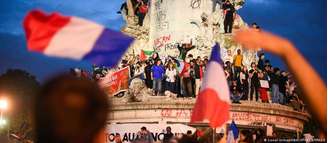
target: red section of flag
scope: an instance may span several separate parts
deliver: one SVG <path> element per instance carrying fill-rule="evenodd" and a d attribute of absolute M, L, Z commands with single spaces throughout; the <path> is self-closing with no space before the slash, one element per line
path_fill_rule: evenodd
<path fill-rule="evenodd" d="M 45 50 L 45 49 L 49 44 L 52 38 L 55 34 L 57 32 L 67 24 L 69 23 L 70 19 L 70 17 L 63 16 L 58 13 L 53 13 L 49 15 L 39 10 L 33 10 L 28 13 L 24 20 L 23 25 L 26 35 L 27 42 L 27 46 L 29 51 L 34 51 L 41 52 Z"/>
<path fill-rule="evenodd" d="M 140 55 L 140 60 L 143 61 L 145 61 L 147 58 L 147 56 L 146 56 L 144 51 L 142 49 Z"/>
<path fill-rule="evenodd" d="M 197 122 L 202 122 L 204 119 L 208 119 L 211 127 L 218 127 L 225 123 L 229 118 L 229 112 L 230 104 L 226 102 L 221 100 L 217 94 L 215 90 L 208 88 L 200 92 L 200 93 L 197 98 L 193 111 L 192 118 L 191 116 L 191 121 L 192 123 Z"/>
<path fill-rule="evenodd" d="M 220 51 L 219 44 L 216 44 L 212 49 L 211 57 L 209 62 L 207 66 L 206 72 L 203 80 L 202 87 L 200 93 L 197 98 L 193 111 L 191 119 L 191 122 L 198 122 L 209 121 L 209 125 L 214 128 L 221 126 L 227 121 L 229 120 L 230 98 L 230 93 L 229 89 L 223 69 L 219 51 Z"/>

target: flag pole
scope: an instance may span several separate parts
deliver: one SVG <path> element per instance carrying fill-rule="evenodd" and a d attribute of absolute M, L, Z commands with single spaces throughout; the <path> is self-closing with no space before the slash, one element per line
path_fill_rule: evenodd
<path fill-rule="evenodd" d="M 212 142 L 215 143 L 216 143 L 215 135 L 216 133 L 216 128 L 212 128 Z"/>

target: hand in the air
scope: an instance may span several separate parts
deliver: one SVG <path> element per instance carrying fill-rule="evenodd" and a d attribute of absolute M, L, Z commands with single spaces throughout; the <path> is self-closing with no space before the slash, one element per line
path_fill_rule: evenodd
<path fill-rule="evenodd" d="M 287 40 L 285 39 L 270 33 L 262 31 L 257 31 L 253 29 L 245 29 L 243 30 L 237 31 L 233 37 L 235 41 L 241 44 L 246 48 L 250 49 L 257 50 L 260 48 L 262 48 L 267 51 L 280 56 L 285 56 L 286 52 L 291 46 L 290 47 L 291 43 Z"/>

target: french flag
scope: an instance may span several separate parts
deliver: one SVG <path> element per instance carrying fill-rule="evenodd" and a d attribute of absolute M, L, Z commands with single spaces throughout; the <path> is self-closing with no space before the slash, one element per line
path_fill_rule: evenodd
<path fill-rule="evenodd" d="M 223 68 L 223 63 L 220 57 L 219 51 L 219 46 L 217 43 L 212 50 L 210 61 L 207 65 L 206 71 L 199 95 L 197 97 L 196 102 L 194 106 L 191 119 L 191 123 L 201 122 L 208 121 L 210 126 L 214 128 L 222 126 L 225 122 L 229 120 L 230 98 L 229 88 L 225 76 Z"/>
<path fill-rule="evenodd" d="M 116 65 L 133 40 L 133 38 L 125 35 L 120 32 L 113 31 L 93 22 L 81 18 L 64 16 L 58 13 L 47 14 L 39 10 L 33 10 L 28 13 L 24 20 L 23 24 L 26 35 L 28 51 L 38 52 L 49 56 L 79 60 L 85 60 L 97 65 L 108 66 L 110 67 Z"/>
<path fill-rule="evenodd" d="M 239 135 L 239 131 L 237 126 L 233 120 L 228 129 L 228 133 L 227 142 L 225 143 L 236 143 Z"/>

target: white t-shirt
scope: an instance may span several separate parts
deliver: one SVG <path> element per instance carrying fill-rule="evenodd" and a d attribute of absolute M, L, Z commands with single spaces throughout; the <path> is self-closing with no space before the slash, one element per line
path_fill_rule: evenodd
<path fill-rule="evenodd" d="M 171 70 L 167 69 L 166 70 L 165 75 L 167 76 L 166 81 L 169 82 L 175 82 L 175 77 L 177 74 L 177 73 L 176 69 Z"/>

